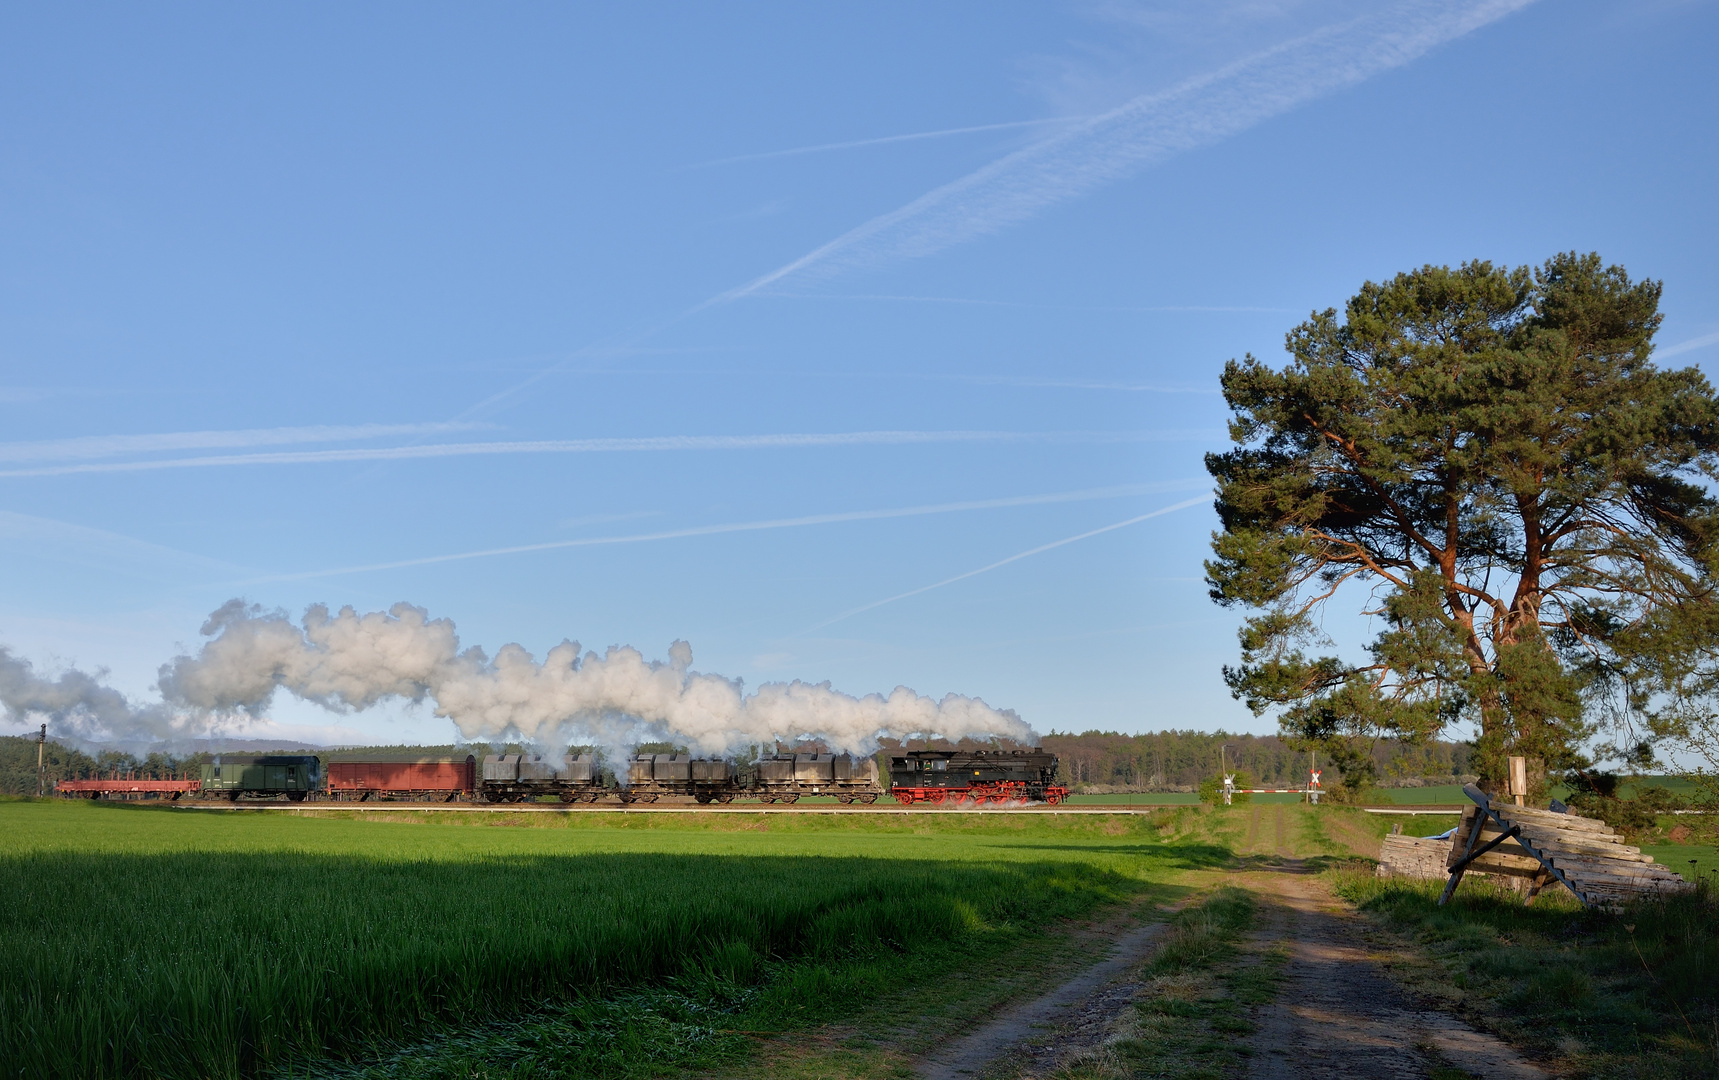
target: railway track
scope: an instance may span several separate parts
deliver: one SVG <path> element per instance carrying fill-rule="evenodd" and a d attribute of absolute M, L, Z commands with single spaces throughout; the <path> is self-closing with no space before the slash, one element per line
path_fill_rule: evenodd
<path fill-rule="evenodd" d="M 477 804 L 413 802 L 381 802 L 233 803 L 223 802 L 177 803 L 174 810 L 223 812 L 266 811 L 297 813 L 462 813 L 485 814 L 501 813 L 564 814 L 741 814 L 937 815 L 942 814 L 1000 815 L 1145 815 L 1166 807 L 1137 805 L 1053 806 L 939 806 L 747 805 L 655 804 L 651 805 Z"/>

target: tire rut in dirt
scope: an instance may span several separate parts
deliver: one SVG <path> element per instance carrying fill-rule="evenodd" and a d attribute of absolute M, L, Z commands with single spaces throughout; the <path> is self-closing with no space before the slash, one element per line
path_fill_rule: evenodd
<path fill-rule="evenodd" d="M 1107 957 L 1046 994 L 1008 1008 L 978 1030 L 961 1039 L 937 1048 L 919 1063 L 918 1073 L 927 1080 L 968 1080 L 1009 1052 L 1039 1056 L 1064 1053 L 1069 1045 L 1103 1033 L 1121 1012 L 1131 1005 L 1136 987 L 1124 978 L 1147 956 L 1165 929 L 1164 923 L 1152 923 L 1131 929 L 1110 943 Z M 1057 1035 L 1043 1051 L 1049 1027 L 1057 1028 Z"/>
<path fill-rule="evenodd" d="M 1281 946 L 1289 952 L 1284 981 L 1276 1000 L 1256 1013 L 1249 1075 L 1257 1080 L 1292 1080 L 1317 1074 L 1327 1080 L 1423 1080 L 1436 1069 L 1451 1066 L 1490 1080 L 1543 1080 L 1551 1075 L 1494 1036 L 1474 1030 L 1457 1018 L 1418 1002 L 1391 981 L 1359 945 L 1362 930 L 1355 917 L 1329 911 L 1321 885 L 1305 876 L 1283 874 L 1261 883 L 1261 928 L 1253 935 L 1256 947 Z"/>

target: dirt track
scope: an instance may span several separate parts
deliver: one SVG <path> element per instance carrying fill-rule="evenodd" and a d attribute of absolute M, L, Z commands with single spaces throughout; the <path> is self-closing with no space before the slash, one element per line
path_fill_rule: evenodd
<path fill-rule="evenodd" d="M 1245 883 L 1263 899 L 1260 928 L 1252 936 L 1257 948 L 1281 943 L 1290 953 L 1283 986 L 1275 1001 L 1256 1015 L 1257 1030 L 1251 1039 L 1251 1076 L 1267 1080 L 1289 1080 L 1316 1074 L 1335 1080 L 1428 1077 L 1437 1066 L 1454 1067 L 1487 1079 L 1528 1080 L 1551 1075 L 1512 1048 L 1449 1014 L 1415 1001 L 1387 977 L 1365 951 L 1360 918 L 1333 900 L 1316 877 L 1292 872 L 1248 874 Z"/>
<path fill-rule="evenodd" d="M 1247 944 L 1253 956 L 1276 947 L 1288 953 L 1284 979 L 1273 1001 L 1252 1015 L 1256 1030 L 1247 1040 L 1248 1076 L 1268 1080 L 1317 1076 L 1339 1080 L 1429 1078 L 1439 1069 L 1454 1069 L 1490 1080 L 1539 1080 L 1553 1075 L 1500 1040 L 1414 998 L 1393 982 L 1365 950 L 1362 919 L 1333 898 L 1319 879 L 1290 859 L 1277 869 L 1233 874 L 1233 883 L 1251 890 L 1260 901 L 1258 923 Z M 1117 939 L 1110 958 L 1045 995 L 1018 1005 L 919 1063 L 919 1073 L 931 1080 L 952 1080 L 996 1074 L 1022 1078 L 1046 1075 L 1108 1039 L 1123 1024 L 1138 987 L 1139 966 L 1150 954 L 1159 926 L 1128 930 Z M 1254 845 L 1288 847 L 1276 815 L 1258 815 Z"/>

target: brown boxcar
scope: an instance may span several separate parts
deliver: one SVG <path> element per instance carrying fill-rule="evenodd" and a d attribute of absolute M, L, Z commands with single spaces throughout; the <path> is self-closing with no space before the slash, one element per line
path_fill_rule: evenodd
<path fill-rule="evenodd" d="M 476 763 L 473 755 L 463 758 L 334 760 L 326 763 L 329 796 L 336 800 L 356 801 L 398 799 L 453 801 L 470 796 L 476 789 Z"/>

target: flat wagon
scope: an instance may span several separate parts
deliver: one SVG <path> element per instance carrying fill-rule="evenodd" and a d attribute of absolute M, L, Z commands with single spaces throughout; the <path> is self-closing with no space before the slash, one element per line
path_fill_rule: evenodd
<path fill-rule="evenodd" d="M 387 758 L 328 761 L 325 767 L 329 797 L 337 801 L 411 800 L 452 802 L 471 797 L 477 789 L 476 757 L 468 755 L 463 758 Z"/>
<path fill-rule="evenodd" d="M 184 779 L 167 780 L 130 778 L 114 776 L 107 778 L 60 780 L 55 785 L 56 794 L 69 798 L 108 799 L 165 799 L 176 800 L 185 795 L 196 793 L 200 788 L 200 781 Z"/>

